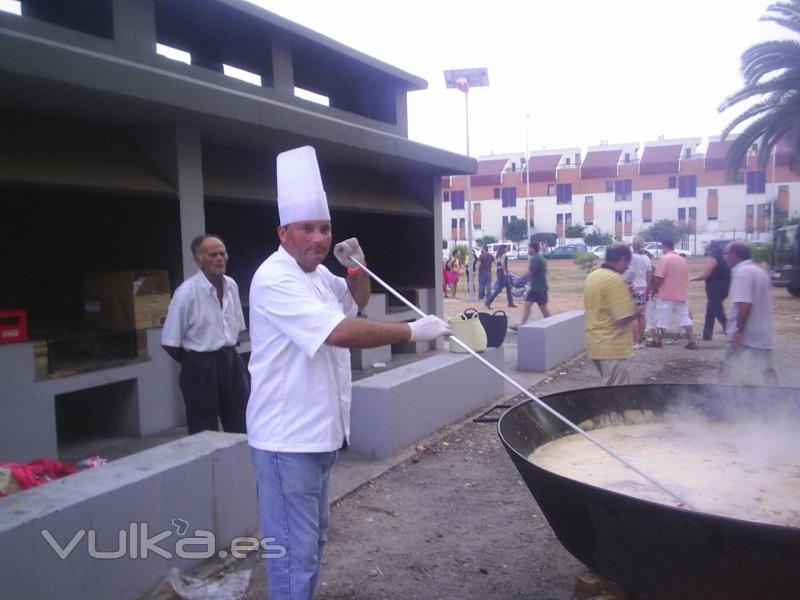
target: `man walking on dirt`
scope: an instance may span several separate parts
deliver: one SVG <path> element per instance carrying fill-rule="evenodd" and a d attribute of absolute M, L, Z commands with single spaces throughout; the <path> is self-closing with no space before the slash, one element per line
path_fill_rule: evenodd
<path fill-rule="evenodd" d="M 726 260 L 731 268 L 731 282 L 729 290 L 730 310 L 726 331 L 728 339 L 723 368 L 723 372 L 731 368 L 737 371 L 746 371 L 753 367 L 759 370 L 766 384 L 778 386 L 778 379 L 772 361 L 772 346 L 773 310 L 771 293 L 772 287 L 771 282 L 765 271 L 751 261 L 750 247 L 744 241 L 734 241 L 727 245 L 724 254 Z"/>
<path fill-rule="evenodd" d="M 627 245 L 620 243 L 615 243 L 607 247 L 605 261 L 600 268 L 592 272 L 586 279 L 584 291 L 586 352 L 600 372 L 604 385 L 621 385 L 630 383 L 629 372 L 624 360 L 633 356 L 630 324 L 638 318 L 643 307 L 637 310 L 627 285 L 622 275 L 630 265 L 631 252 Z"/>
<path fill-rule="evenodd" d="M 328 493 L 330 476 L 339 449 L 347 446 L 350 426 L 351 376 L 349 348 L 365 348 L 411 341 L 428 341 L 451 333 L 446 323 L 432 314 L 410 323 L 384 323 L 356 317 L 357 311 L 365 307 L 370 295 L 369 277 L 360 265 L 366 265 L 364 253 L 355 237 L 335 245 L 334 256 L 347 270 L 346 278 L 335 276 L 322 263 L 331 249 L 332 237 L 330 215 L 314 148 L 306 146 L 282 153 L 276 158 L 280 247 L 262 263 L 254 275 L 250 291 L 250 323 L 252 350 L 249 367 L 253 383 L 247 410 L 247 432 L 256 479 L 263 536 L 286 549 L 284 557 L 266 559 L 270 600 L 312 599 L 321 567 L 330 514 Z"/>
<path fill-rule="evenodd" d="M 521 321 L 514 329 L 525 324 L 530 317 L 532 306 L 534 303 L 538 305 L 544 319 L 551 316 L 547 305 L 548 301 L 547 266 L 547 262 L 539 252 L 539 243 L 531 240 L 529 244 L 529 249 L 530 257 L 528 267 L 529 289 L 526 296 Z"/>
<path fill-rule="evenodd" d="M 669 329 L 674 319 L 676 326 L 685 330 L 687 340 L 686 349 L 695 350 L 697 346 L 694 339 L 692 323 L 689 311 L 688 296 L 688 266 L 684 258 L 674 251 L 674 242 L 670 239 L 663 239 L 661 243 L 663 254 L 656 264 L 655 275 L 653 279 L 653 293 L 657 294 L 656 303 L 656 318 L 657 326 L 654 339 L 648 346 L 658 348 L 662 347 L 662 339 L 664 331 Z"/>

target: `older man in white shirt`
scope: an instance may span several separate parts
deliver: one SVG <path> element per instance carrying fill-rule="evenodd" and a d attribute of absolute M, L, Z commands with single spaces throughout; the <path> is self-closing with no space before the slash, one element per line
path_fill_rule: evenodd
<path fill-rule="evenodd" d="M 181 365 L 179 384 L 184 397 L 189 435 L 204 430 L 219 430 L 218 417 L 225 432 L 246 433 L 245 413 L 249 392 L 246 367 L 235 348 L 240 331 L 246 330 L 237 284 L 233 279 L 225 274 L 228 257 L 224 243 L 219 236 L 205 234 L 197 237 L 191 242 L 191 251 L 200 270 L 181 284 L 172 296 L 162 333 L 162 348 Z"/>
<path fill-rule="evenodd" d="M 335 245 L 334 255 L 347 269 L 346 279 L 334 275 L 322 264 L 333 242 L 330 217 L 313 147 L 304 147 L 279 154 L 277 161 L 280 247 L 255 272 L 250 291 L 250 324 L 252 351 L 249 366 L 253 385 L 247 411 L 248 435 L 258 486 L 258 497 L 263 536 L 286 550 L 285 556 L 266 560 L 270 600 L 312 598 L 319 573 L 329 520 L 328 482 L 338 450 L 348 443 L 351 393 L 351 374 L 348 348 L 364 348 L 417 340 L 431 340 L 450 333 L 446 323 L 432 314 L 412 323 L 383 323 L 355 317 L 359 309 L 365 307 L 370 295 L 369 277 L 352 259 L 366 265 L 364 254 L 355 237 Z"/>
<path fill-rule="evenodd" d="M 726 364 L 724 368 L 743 373 L 755 367 L 761 374 L 766 384 L 778 385 L 778 378 L 773 366 L 771 353 L 773 321 L 772 288 L 771 282 L 766 272 L 750 260 L 750 247 L 744 241 L 735 241 L 727 244 L 724 255 L 731 269 L 731 281 L 729 291 L 730 312 L 726 330 L 728 342 L 725 358 Z"/>

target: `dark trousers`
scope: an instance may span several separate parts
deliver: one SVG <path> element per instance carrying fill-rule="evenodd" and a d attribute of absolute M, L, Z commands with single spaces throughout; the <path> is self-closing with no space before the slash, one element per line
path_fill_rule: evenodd
<path fill-rule="evenodd" d="M 707 305 L 703 333 L 703 340 L 712 340 L 715 320 L 718 320 L 725 331 L 727 320 L 724 311 L 722 303 L 725 297 L 718 294 L 707 294 Z"/>
<path fill-rule="evenodd" d="M 205 430 L 218 431 L 218 416 L 224 432 L 246 433 L 246 408 L 249 395 L 249 383 L 245 366 L 235 347 L 225 347 L 213 352 L 200 352 L 186 351 L 182 362 L 179 381 L 186 409 L 188 433 L 192 434 Z"/>
<path fill-rule="evenodd" d="M 485 302 L 489 307 L 505 286 L 506 289 L 507 297 L 509 307 L 513 305 L 513 299 L 511 289 L 511 285 L 503 271 L 498 271 L 494 290 Z"/>

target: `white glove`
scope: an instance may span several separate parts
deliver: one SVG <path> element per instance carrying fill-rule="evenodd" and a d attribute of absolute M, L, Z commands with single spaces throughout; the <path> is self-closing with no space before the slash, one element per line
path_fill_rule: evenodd
<path fill-rule="evenodd" d="M 416 321 L 408 323 L 411 330 L 411 337 L 410 341 L 426 341 L 433 340 L 445 335 L 452 335 L 453 332 L 447 323 L 435 315 L 428 315 Z"/>
<path fill-rule="evenodd" d="M 337 260 L 344 266 L 350 268 L 357 268 L 361 265 L 358 265 L 349 258 L 356 258 L 363 266 L 365 263 L 365 257 L 357 239 L 353 237 L 335 245 L 334 250 L 334 254 Z"/>

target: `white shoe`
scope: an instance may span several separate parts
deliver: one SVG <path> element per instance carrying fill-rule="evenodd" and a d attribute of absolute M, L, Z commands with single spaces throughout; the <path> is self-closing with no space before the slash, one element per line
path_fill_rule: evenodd
<path fill-rule="evenodd" d="M 633 347 L 635 349 L 642 349 L 644 346 L 644 344 L 640 343 L 636 343 L 638 344 L 634 344 Z"/>

